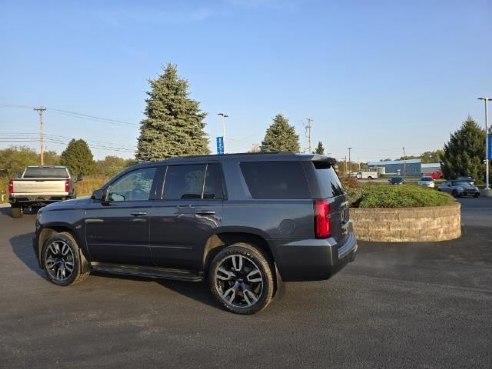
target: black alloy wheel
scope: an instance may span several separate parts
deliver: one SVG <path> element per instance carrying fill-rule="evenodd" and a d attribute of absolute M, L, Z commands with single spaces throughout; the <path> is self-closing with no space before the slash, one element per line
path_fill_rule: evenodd
<path fill-rule="evenodd" d="M 229 311 L 239 314 L 253 314 L 265 308 L 271 302 L 275 289 L 275 284 L 272 272 L 272 268 L 266 256 L 258 249 L 251 245 L 243 243 L 238 243 L 225 248 L 218 253 L 213 260 L 209 272 L 209 282 L 212 293 L 217 300 Z"/>
<path fill-rule="evenodd" d="M 78 246 L 74 238 L 68 233 L 57 233 L 48 239 L 44 245 L 42 253 L 43 266 L 47 274 L 48 279 L 54 284 L 62 286 L 67 286 L 78 282 L 84 279 L 90 273 L 86 272 L 81 272 L 82 268 L 79 250 Z"/>

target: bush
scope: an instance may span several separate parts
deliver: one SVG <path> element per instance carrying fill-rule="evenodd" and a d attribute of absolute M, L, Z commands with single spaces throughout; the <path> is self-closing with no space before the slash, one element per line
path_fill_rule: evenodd
<path fill-rule="evenodd" d="M 77 196 L 87 196 L 91 195 L 94 190 L 98 189 L 109 180 L 109 177 L 103 176 L 84 176 L 83 181 L 76 183 L 77 192 Z"/>
<path fill-rule="evenodd" d="M 450 195 L 446 193 L 441 193 L 434 189 L 411 185 L 398 185 L 378 184 L 368 184 L 355 188 L 347 188 L 350 206 L 362 208 L 393 208 L 416 207 L 424 207 L 448 205 L 454 203 L 455 199 Z"/>

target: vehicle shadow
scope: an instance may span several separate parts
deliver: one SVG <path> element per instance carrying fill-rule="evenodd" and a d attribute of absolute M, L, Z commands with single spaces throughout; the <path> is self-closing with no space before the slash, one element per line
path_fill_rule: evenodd
<path fill-rule="evenodd" d="M 9 241 L 11 246 L 14 253 L 30 270 L 34 272 L 38 275 L 44 277 L 44 273 L 42 271 L 39 267 L 32 246 L 32 237 L 33 233 L 29 233 L 25 234 L 12 237 Z"/>
<path fill-rule="evenodd" d="M 220 309 L 220 307 L 213 297 L 209 289 L 206 281 L 198 282 L 190 282 L 173 280 L 149 278 L 133 276 L 110 274 L 95 271 L 90 274 L 100 277 L 115 279 L 139 281 L 154 282 L 165 288 L 198 302 L 215 308 Z"/>

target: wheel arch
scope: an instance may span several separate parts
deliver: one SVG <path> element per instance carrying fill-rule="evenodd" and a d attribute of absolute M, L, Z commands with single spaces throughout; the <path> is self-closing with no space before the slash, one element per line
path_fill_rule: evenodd
<path fill-rule="evenodd" d="M 75 231 L 69 227 L 61 225 L 53 225 L 42 229 L 37 240 L 37 245 L 36 254 L 39 266 L 44 269 L 42 261 L 42 249 L 46 241 L 55 234 L 60 233 L 66 233 L 70 234 L 73 239 L 77 242 L 79 251 L 79 258 L 81 259 L 82 267 L 82 271 L 86 271 L 90 268 L 87 257 L 80 243 L 77 239 Z"/>
<path fill-rule="evenodd" d="M 265 237 L 265 236 L 251 230 L 232 230 L 230 231 L 225 231 L 214 234 L 206 242 L 203 254 L 202 267 L 207 274 L 210 263 L 218 252 L 225 247 L 232 244 L 241 242 L 250 244 L 256 247 L 266 255 L 272 265 L 272 271 L 275 272 L 275 257 L 271 247 Z"/>

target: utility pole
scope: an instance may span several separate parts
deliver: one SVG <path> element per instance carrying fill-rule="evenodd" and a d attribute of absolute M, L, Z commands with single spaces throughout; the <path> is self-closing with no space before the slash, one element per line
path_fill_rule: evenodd
<path fill-rule="evenodd" d="M 352 147 L 348 147 L 349 154 L 348 159 L 349 173 L 350 175 L 351 169 L 351 151 Z"/>
<path fill-rule="evenodd" d="M 46 108 L 42 106 L 38 107 L 40 108 L 34 108 L 33 110 L 38 112 L 39 116 L 40 124 L 40 153 L 41 165 L 44 165 L 44 148 L 45 150 L 44 141 L 44 131 L 43 114 L 45 110 L 46 112 Z"/>
<path fill-rule="evenodd" d="M 485 189 L 489 191 L 489 158 L 490 160 L 489 153 L 489 142 L 488 138 L 489 134 L 488 129 L 488 110 L 487 105 L 489 101 L 492 101 L 492 98 L 486 97 L 480 97 L 477 99 L 485 101 L 484 102 L 485 110 L 485 140 L 486 138 L 485 147 L 485 154 L 486 176 L 486 184 Z"/>
<path fill-rule="evenodd" d="M 311 124 L 313 120 L 311 118 L 307 118 L 308 123 L 307 124 L 306 129 L 306 133 L 308 140 L 308 153 L 310 154 L 312 153 L 311 142 L 311 134 L 312 124 Z"/>

